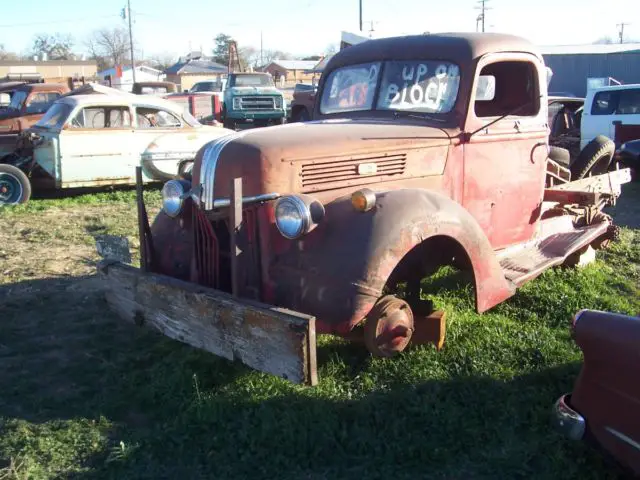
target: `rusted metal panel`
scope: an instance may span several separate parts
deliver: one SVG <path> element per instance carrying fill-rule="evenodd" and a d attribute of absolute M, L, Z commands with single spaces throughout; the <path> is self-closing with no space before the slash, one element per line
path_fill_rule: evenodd
<path fill-rule="evenodd" d="M 584 363 L 571 394 L 571 405 L 585 419 L 588 435 L 595 440 L 625 466 L 640 476 L 640 417 L 637 412 L 640 401 L 640 349 L 640 318 L 617 313 L 589 310 L 583 310 L 576 315 L 574 321 L 574 337 L 584 356 Z"/>
<path fill-rule="evenodd" d="M 106 297 L 110 307 L 126 320 L 156 329 L 168 337 L 207 351 L 232 361 L 237 360 L 254 369 L 275 375 L 295 383 L 314 385 L 318 382 L 316 365 L 315 322 L 313 317 L 295 312 L 245 300 L 240 301 L 225 293 L 168 277 L 154 274 L 144 274 L 141 270 L 115 262 L 103 262 L 98 265 L 98 270 L 106 285 Z"/>

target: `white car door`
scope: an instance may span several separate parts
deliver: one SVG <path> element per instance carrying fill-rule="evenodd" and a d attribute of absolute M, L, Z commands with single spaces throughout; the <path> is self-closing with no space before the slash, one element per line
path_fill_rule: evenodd
<path fill-rule="evenodd" d="M 135 166 L 140 164 L 132 154 L 132 141 L 133 135 L 130 106 L 125 105 L 93 105 L 84 107 L 71 117 L 60 134 L 59 150 L 62 187 L 105 185 L 135 182 Z"/>

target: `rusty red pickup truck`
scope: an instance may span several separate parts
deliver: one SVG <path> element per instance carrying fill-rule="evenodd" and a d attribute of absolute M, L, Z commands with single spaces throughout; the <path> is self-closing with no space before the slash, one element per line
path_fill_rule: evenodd
<path fill-rule="evenodd" d="M 52 83 L 45 83 L 29 84 L 25 83 L 12 89 L 10 103 L 0 111 L 0 159 L 6 155 L 13 153 L 16 148 L 19 134 L 37 122 L 43 116 L 54 101 L 64 94 L 70 91 L 67 85 Z"/>
<path fill-rule="evenodd" d="M 414 344 L 430 341 L 442 346 L 445 316 L 424 299 L 420 281 L 446 264 L 471 273 L 477 311 L 484 312 L 514 295 L 517 289 L 552 266 L 574 263 L 616 239 L 617 229 L 602 208 L 614 204 L 630 174 L 629 169 L 617 169 L 571 182 L 571 172 L 549 158 L 546 69 L 537 47 L 518 37 L 495 34 L 441 34 L 379 39 L 350 47 L 333 56 L 320 79 L 312 121 L 234 133 L 202 147 L 187 175 L 163 187 L 163 208 L 149 227 L 141 193 L 138 204 L 143 268 L 124 265 L 112 247 L 98 245 L 105 258 L 99 269 L 106 283 L 110 305 L 127 319 L 157 328 L 166 335 L 256 368 L 299 382 L 315 383 L 315 333 L 332 334 L 363 341 L 374 356 L 391 356 Z"/>

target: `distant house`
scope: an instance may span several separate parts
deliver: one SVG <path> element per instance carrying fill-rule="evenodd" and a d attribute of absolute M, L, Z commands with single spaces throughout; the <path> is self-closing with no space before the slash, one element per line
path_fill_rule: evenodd
<path fill-rule="evenodd" d="M 107 85 L 120 90 L 131 92 L 133 85 L 133 71 L 130 65 L 114 67 L 100 72 L 96 75 Z M 135 68 L 135 76 L 137 82 L 146 81 L 163 81 L 165 76 L 161 71 L 147 66 L 142 65 Z"/>
<path fill-rule="evenodd" d="M 96 74 L 97 69 L 97 65 L 95 61 L 76 60 L 52 60 L 34 59 L 32 60 L 4 60 L 0 61 L 0 81 L 11 81 L 15 80 L 26 81 L 35 81 L 66 82 L 70 78 L 74 78 L 79 79 L 83 77 L 87 79 L 93 78 Z"/>
<path fill-rule="evenodd" d="M 165 70 L 166 80 L 173 82 L 179 85 L 181 90 L 189 90 L 196 82 L 207 80 L 219 80 L 228 73 L 228 67 L 219 63 L 214 62 L 211 58 L 203 55 L 199 52 L 192 52 L 186 56 L 179 59 L 178 62 Z"/>
<path fill-rule="evenodd" d="M 274 60 L 262 69 L 271 74 L 277 84 L 287 83 L 310 82 L 312 81 L 314 74 L 313 70 L 319 61 L 289 60 Z"/>

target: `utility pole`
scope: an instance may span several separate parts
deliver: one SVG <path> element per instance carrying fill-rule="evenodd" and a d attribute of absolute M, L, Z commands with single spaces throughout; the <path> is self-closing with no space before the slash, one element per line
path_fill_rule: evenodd
<path fill-rule="evenodd" d="M 123 7 L 122 13 L 123 19 L 128 19 L 128 23 L 130 42 L 130 48 L 131 64 L 133 83 L 137 82 L 136 81 L 135 65 L 134 56 L 134 48 L 132 32 L 131 4 L 131 0 L 127 0 L 127 6 L 125 10 Z"/>
<path fill-rule="evenodd" d="M 482 32 L 484 33 L 485 31 L 485 20 L 486 16 L 485 14 L 486 10 L 490 10 L 492 8 L 485 5 L 491 0 L 478 0 L 478 3 L 481 5 L 474 8 L 482 10 L 481 11 L 481 12 L 476 21 L 476 22 L 481 21 Z"/>
<path fill-rule="evenodd" d="M 627 23 L 622 22 L 622 23 L 617 25 L 618 28 L 619 26 L 619 43 L 622 44 L 624 43 L 624 30 L 625 26 L 627 26 L 631 24 Z"/>
<path fill-rule="evenodd" d="M 263 54 L 263 33 L 261 29 L 260 46 L 260 66 L 263 67 L 264 67 Z"/>
<path fill-rule="evenodd" d="M 359 28 L 361 32 L 363 29 L 363 21 L 362 4 L 362 0 L 359 0 Z"/>

